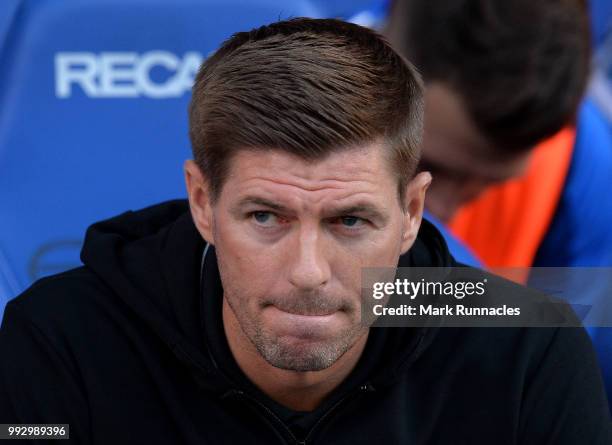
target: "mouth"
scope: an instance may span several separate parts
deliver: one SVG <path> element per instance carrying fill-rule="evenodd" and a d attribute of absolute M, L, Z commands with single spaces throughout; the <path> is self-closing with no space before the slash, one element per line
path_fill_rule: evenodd
<path fill-rule="evenodd" d="M 282 309 L 274 305 L 269 305 L 264 311 L 264 318 L 269 326 L 279 335 L 297 338 L 310 341 L 318 339 L 320 340 L 332 337 L 343 327 L 347 320 L 343 315 L 341 310 L 307 310 Z"/>
<path fill-rule="evenodd" d="M 339 311 L 339 309 L 331 309 L 333 310 L 328 309 L 322 310 L 323 309 L 302 310 L 298 310 L 287 308 L 283 308 L 275 305 L 271 305 L 277 310 L 291 315 L 302 317 L 324 317 L 332 315 Z"/>

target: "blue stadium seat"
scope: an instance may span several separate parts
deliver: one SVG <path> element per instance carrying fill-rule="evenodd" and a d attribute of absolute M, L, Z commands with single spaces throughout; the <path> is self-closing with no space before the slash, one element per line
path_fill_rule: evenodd
<path fill-rule="evenodd" d="M 141 0 L 4 0 L 0 12 L 0 182 L 0 318 L 6 300 L 16 295 L 36 279 L 80 264 L 79 251 L 86 227 L 93 222 L 120 212 L 145 206 L 161 200 L 185 196 L 181 163 L 190 156 L 187 125 L 187 108 L 191 83 L 201 60 L 233 33 L 292 16 L 321 16 L 308 1 L 264 0 L 150 0 L 145 2 Z"/>

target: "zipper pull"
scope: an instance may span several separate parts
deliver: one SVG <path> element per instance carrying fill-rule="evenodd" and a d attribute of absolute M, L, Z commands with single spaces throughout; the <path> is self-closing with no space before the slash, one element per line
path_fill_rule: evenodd
<path fill-rule="evenodd" d="M 359 387 L 359 390 L 363 392 L 372 392 L 376 391 L 375 387 L 370 383 L 368 382 Z"/>

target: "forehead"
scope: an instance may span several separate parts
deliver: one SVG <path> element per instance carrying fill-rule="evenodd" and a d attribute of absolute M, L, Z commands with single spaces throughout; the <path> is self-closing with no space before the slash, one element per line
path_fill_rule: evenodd
<path fill-rule="evenodd" d="M 389 166 L 380 143 L 372 143 L 335 152 L 320 160 L 314 161 L 307 161 L 289 153 L 278 150 L 239 150 L 232 160 L 228 177 L 221 194 L 238 200 L 246 194 L 257 194 L 295 204 L 318 204 L 331 200 L 340 200 L 354 197 L 380 199 L 385 195 L 391 193 L 394 199 L 397 181 Z"/>

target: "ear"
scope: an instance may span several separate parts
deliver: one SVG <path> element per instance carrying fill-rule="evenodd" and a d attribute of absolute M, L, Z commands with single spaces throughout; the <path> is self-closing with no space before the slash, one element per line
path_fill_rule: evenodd
<path fill-rule="evenodd" d="M 187 191 L 192 218 L 199 232 L 204 239 L 211 244 L 214 244 L 213 227 L 213 212 L 211 200 L 211 196 L 207 179 L 205 178 L 197 164 L 192 160 L 187 160 L 184 164 L 184 172 Z"/>
<path fill-rule="evenodd" d="M 426 192 L 432 180 L 432 175 L 428 172 L 420 172 L 407 184 L 404 199 L 404 216 L 402 230 L 401 254 L 403 254 L 411 248 L 417 236 L 421 223 L 423 214 Z"/>

